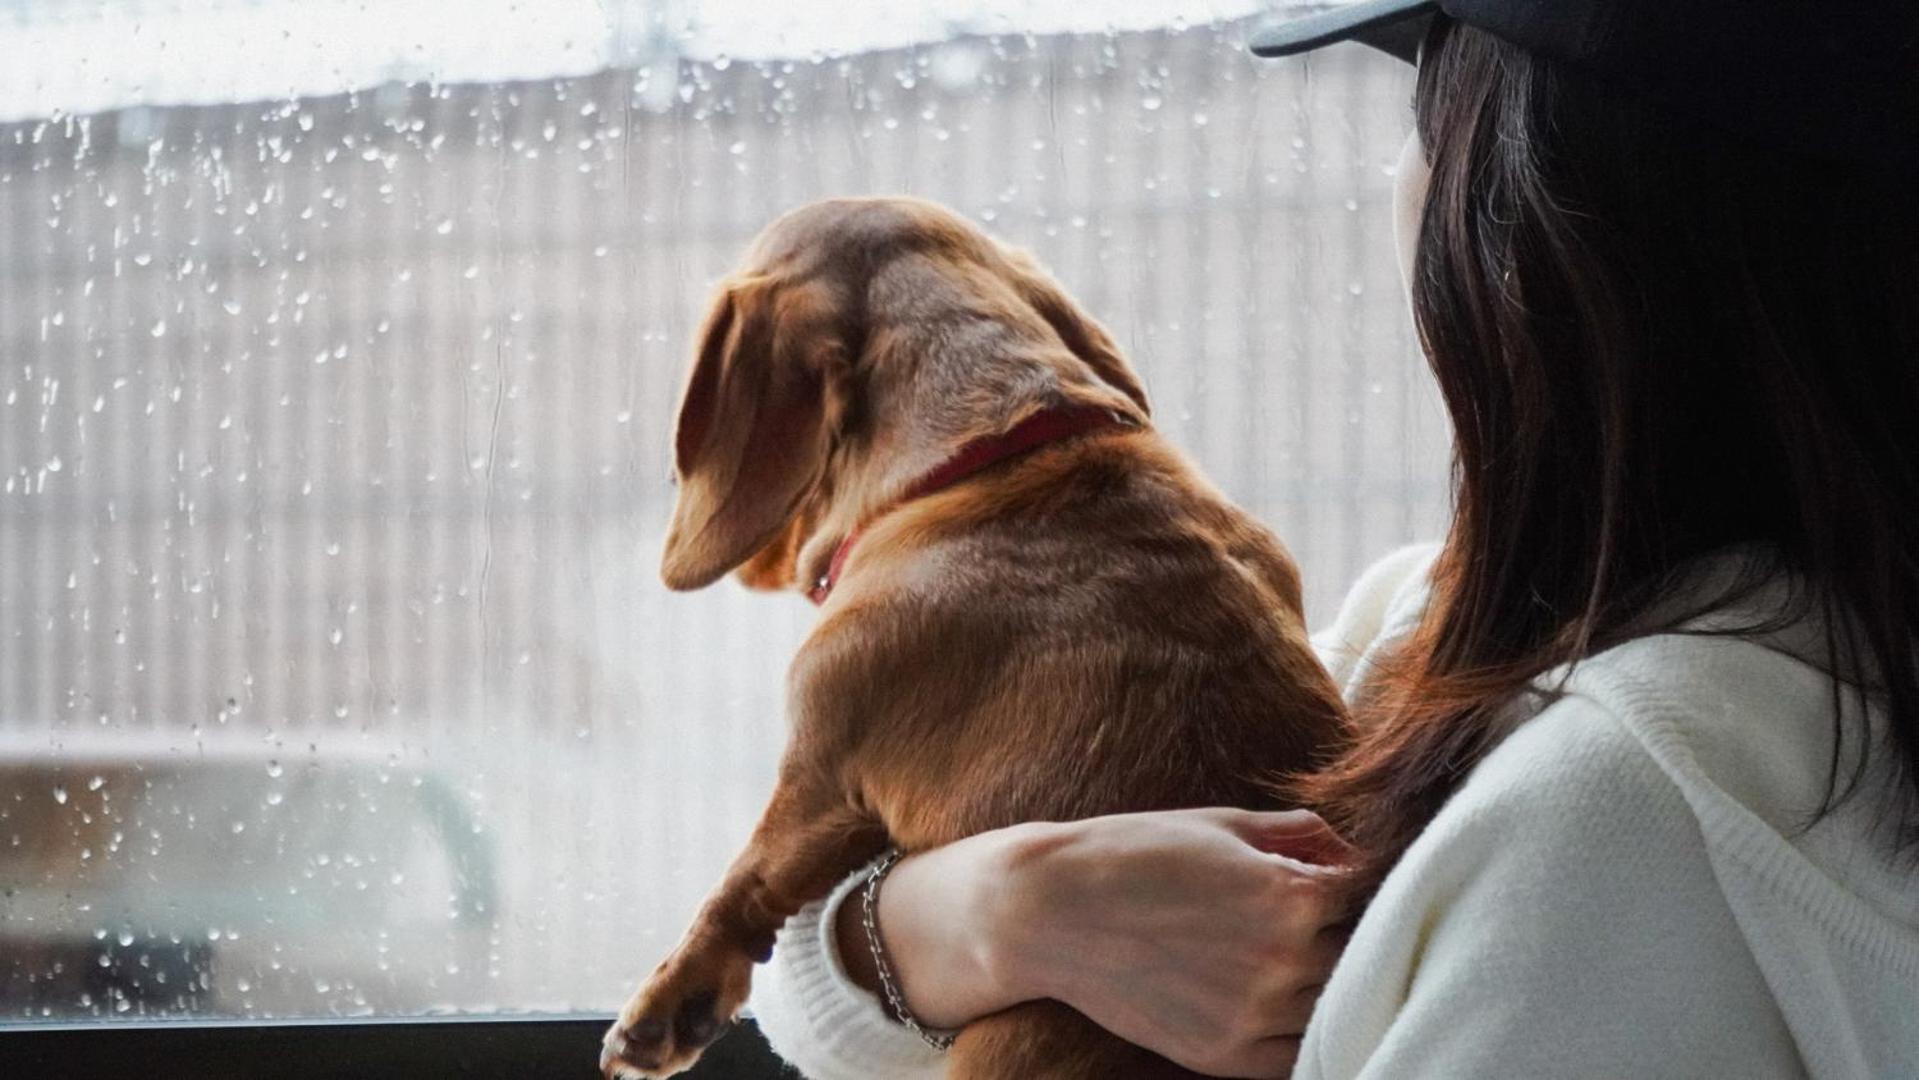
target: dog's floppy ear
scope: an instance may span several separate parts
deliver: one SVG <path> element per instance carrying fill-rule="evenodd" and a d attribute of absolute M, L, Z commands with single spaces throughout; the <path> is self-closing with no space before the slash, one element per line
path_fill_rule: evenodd
<path fill-rule="evenodd" d="M 737 568 L 736 578 L 749 588 L 765 591 L 777 591 L 789 588 L 795 583 L 798 557 L 814 523 L 802 512 L 793 515 L 777 533 Z"/>
<path fill-rule="evenodd" d="M 1148 416 L 1151 410 L 1144 388 L 1109 333 L 1087 313 L 1025 252 L 1012 248 L 1008 253 L 1016 269 L 1015 282 L 1021 295 L 1057 333 L 1069 351 L 1091 367 L 1102 381 L 1125 394 Z"/>
<path fill-rule="evenodd" d="M 836 384 L 843 344 L 827 285 L 790 284 L 762 275 L 736 277 L 725 284 L 706 318 L 681 403 L 674 443 L 678 496 L 662 559 L 662 579 L 670 589 L 701 588 L 743 563 L 779 534 L 824 468 L 830 435 L 829 389 Z"/>

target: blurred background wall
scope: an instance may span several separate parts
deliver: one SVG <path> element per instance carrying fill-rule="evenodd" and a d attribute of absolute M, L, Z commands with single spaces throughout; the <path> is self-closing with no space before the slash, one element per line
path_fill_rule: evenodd
<path fill-rule="evenodd" d="M 789 61 L 656 62 L 574 77 L 480 85 L 393 82 L 351 94 L 226 105 L 150 107 L 0 123 L 0 766 L 0 881 L 17 899 L 0 917 L 0 1010 L 20 1015 L 189 1011 L 245 1014 L 615 1006 L 665 949 L 754 819 L 783 738 L 779 693 L 784 665 L 812 616 L 799 597 L 749 596 L 730 583 L 693 597 L 666 594 L 654 573 L 669 506 L 667 435 L 692 331 L 714 279 L 778 211 L 827 194 L 906 192 L 942 200 L 1038 255 L 1116 335 L 1146 379 L 1160 424 L 1235 499 L 1280 532 L 1303 566 L 1316 625 L 1366 562 L 1403 541 L 1439 536 L 1446 507 L 1447 430 L 1410 330 L 1390 244 L 1390 170 L 1409 125 L 1410 70 L 1354 46 L 1286 65 L 1252 61 L 1238 21 L 1140 32 L 960 37 L 932 45 Z M 51 955 L 136 968 L 140 950 L 182 958 L 192 990 L 111 981 L 81 991 L 53 978 Z"/>

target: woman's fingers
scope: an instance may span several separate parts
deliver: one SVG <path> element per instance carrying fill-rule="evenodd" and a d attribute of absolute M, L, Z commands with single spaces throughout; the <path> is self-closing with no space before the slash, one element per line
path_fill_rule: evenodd
<path fill-rule="evenodd" d="M 1184 1063 L 1205 1074 L 1224 1077 L 1289 1077 L 1300 1042 L 1336 953 L 1319 955 L 1308 962 L 1311 972 L 1292 964 L 1286 976 L 1273 978 L 1243 1001 L 1241 1017 L 1191 1049 Z"/>
<path fill-rule="evenodd" d="M 1316 814 L 1305 810 L 1270 812 L 1242 811 L 1227 823 L 1232 830 L 1257 849 L 1312 865 L 1341 866 L 1351 862 L 1356 852 Z"/>
<path fill-rule="evenodd" d="M 1329 938 L 1321 938 L 1292 950 L 1284 959 L 1268 964 L 1263 978 L 1248 989 L 1254 1030 L 1243 1033 L 1254 1036 L 1298 1034 L 1302 1032 L 1316 1000 L 1339 958 L 1341 944 Z"/>
<path fill-rule="evenodd" d="M 1349 849 L 1318 816 L 1302 811 L 1264 813 L 1218 807 L 1094 818 L 1062 827 L 1067 840 L 1028 863 L 1028 893 L 1043 900 L 1028 924 L 1038 938 L 1020 953 L 1037 961 L 1034 985 L 1118 1034 L 1210 1076 L 1286 1077 L 1314 1002 L 1339 955 L 1342 935 L 1326 930 L 1340 921 L 1341 871 Z"/>

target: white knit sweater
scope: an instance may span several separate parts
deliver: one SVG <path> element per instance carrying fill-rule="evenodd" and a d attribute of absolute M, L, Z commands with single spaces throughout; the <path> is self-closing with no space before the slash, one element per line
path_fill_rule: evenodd
<path fill-rule="evenodd" d="M 1823 628 L 1811 618 L 1769 635 L 1735 638 L 1666 634 L 1631 641 L 1577 664 L 1561 696 L 1534 713 L 1481 762 L 1386 879 L 1325 988 L 1305 1038 L 1296 1077 L 1919 1077 L 1919 868 L 1890 854 L 1884 808 L 1890 773 L 1868 772 L 1857 795 L 1808 829 L 1803 825 L 1825 795 L 1832 728 L 1830 681 L 1815 665 L 1823 659 Z M 848 980 L 834 950 L 833 915 L 859 875 L 788 923 L 756 986 L 751 1008 L 774 1048 L 813 1080 L 909 1080 L 943 1075 L 941 1057 L 887 1017 L 876 999 Z M 1425 604 L 1431 547 L 1390 555 L 1361 576 L 1335 622 L 1314 643 L 1349 697 L 1380 649 L 1410 628 Z M 1784 600 L 1782 582 L 1701 623 L 1743 626 Z M 1714 588 L 1731 566 L 1723 559 L 1703 568 L 1697 587 Z M 1867 717 L 1873 739 L 1884 738 L 1878 717 Z M 1841 743 L 1849 759 L 1860 739 Z"/>

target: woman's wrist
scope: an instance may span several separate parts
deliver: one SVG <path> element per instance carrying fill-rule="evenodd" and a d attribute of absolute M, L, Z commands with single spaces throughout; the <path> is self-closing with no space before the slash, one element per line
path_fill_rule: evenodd
<path fill-rule="evenodd" d="M 982 959 L 1009 1005 L 1028 1000 L 1058 996 L 1053 966 L 1045 960 L 1060 944 L 1068 928 L 1055 919 L 1059 909 L 1058 853 L 1072 844 L 1081 822 L 1021 824 L 995 833 L 993 896 L 981 905 L 987 927 L 981 937 Z"/>
<path fill-rule="evenodd" d="M 1035 854 L 1046 846 L 1040 834 L 1049 827 L 1024 825 L 978 835 L 900 861 L 891 869 L 877 897 L 877 927 L 895 979 L 913 1016 L 926 1027 L 949 1029 L 1039 995 L 1030 988 L 1021 942 L 1032 923 L 1031 889 L 1026 881 Z M 836 914 L 835 934 L 843 965 L 854 982 L 877 995 L 883 994 L 862 919 L 860 894 L 849 895 Z"/>

